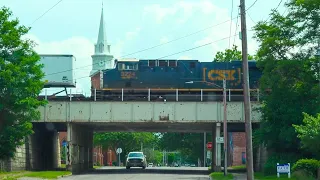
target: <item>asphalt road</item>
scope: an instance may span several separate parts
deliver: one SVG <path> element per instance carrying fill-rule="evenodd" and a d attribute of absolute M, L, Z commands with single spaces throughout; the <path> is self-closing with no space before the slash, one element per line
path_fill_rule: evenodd
<path fill-rule="evenodd" d="M 88 174 L 84 175 L 76 175 L 63 178 L 60 179 L 63 180 L 86 180 L 90 179 L 95 180 L 104 180 L 108 179 L 117 180 L 209 180 L 209 179 L 208 175 L 190 175 L 172 174 Z"/>
<path fill-rule="evenodd" d="M 86 179 L 99 180 L 111 179 L 114 180 L 151 180 L 149 179 L 156 180 L 209 180 L 209 175 L 205 172 L 206 168 L 190 167 L 148 167 L 144 170 L 140 168 L 134 168 L 127 170 L 123 167 L 103 167 L 93 172 L 87 174 L 75 175 L 62 178 L 60 180 L 88 180 Z"/>

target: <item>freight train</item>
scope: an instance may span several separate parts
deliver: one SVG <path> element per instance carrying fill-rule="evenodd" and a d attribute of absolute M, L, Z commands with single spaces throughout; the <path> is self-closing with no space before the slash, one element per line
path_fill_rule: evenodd
<path fill-rule="evenodd" d="M 242 85 L 243 81 L 242 76 L 242 61 L 222 62 L 200 62 L 197 60 L 149 60 L 127 59 L 119 59 L 115 61 L 115 68 L 99 71 L 91 76 L 92 90 L 92 94 L 97 94 L 104 99 L 109 100 L 115 100 L 123 97 L 123 94 L 131 96 L 131 100 L 136 100 L 148 98 L 148 96 L 167 99 L 176 99 L 176 95 L 197 98 L 201 95 L 201 99 L 205 99 L 212 98 L 216 95 L 222 94 L 223 86 L 223 80 L 226 79 L 226 87 L 229 93 L 242 95 Z M 249 67 L 250 89 L 258 89 L 258 82 L 262 73 L 256 66 L 256 61 L 249 61 L 248 63 Z"/>

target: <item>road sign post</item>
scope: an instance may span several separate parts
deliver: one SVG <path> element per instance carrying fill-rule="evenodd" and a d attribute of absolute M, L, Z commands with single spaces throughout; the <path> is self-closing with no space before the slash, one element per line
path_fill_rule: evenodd
<path fill-rule="evenodd" d="M 277 175 L 278 179 L 280 177 L 280 173 L 286 173 L 288 174 L 288 178 L 291 178 L 290 165 L 290 163 L 285 164 L 281 164 L 281 166 L 278 162 L 277 165 Z"/>
<path fill-rule="evenodd" d="M 120 168 L 120 161 L 121 163 L 120 158 L 120 154 L 122 153 L 122 149 L 121 148 L 117 148 L 116 152 L 118 155 L 118 165 Z"/>

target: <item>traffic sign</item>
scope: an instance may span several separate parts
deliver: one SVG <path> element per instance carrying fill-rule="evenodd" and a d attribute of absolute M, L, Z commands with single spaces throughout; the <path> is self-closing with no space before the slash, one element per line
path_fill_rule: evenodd
<path fill-rule="evenodd" d="M 212 149 L 212 142 L 208 142 L 207 144 L 207 148 L 210 149 Z"/>
<path fill-rule="evenodd" d="M 122 149 L 121 148 L 117 148 L 116 152 L 117 154 L 121 154 L 122 153 Z"/>
<path fill-rule="evenodd" d="M 222 137 L 216 137 L 216 143 L 224 143 L 224 138 Z"/>
<path fill-rule="evenodd" d="M 67 142 L 65 141 L 63 141 L 62 144 L 62 146 L 67 146 Z"/>

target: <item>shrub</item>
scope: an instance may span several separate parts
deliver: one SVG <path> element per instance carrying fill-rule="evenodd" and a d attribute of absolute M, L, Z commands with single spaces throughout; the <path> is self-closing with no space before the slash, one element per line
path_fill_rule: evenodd
<path fill-rule="evenodd" d="M 295 173 L 295 171 L 303 170 L 312 174 L 313 177 L 317 177 L 317 171 L 319 167 L 320 169 L 320 161 L 313 159 L 301 159 L 297 161 L 292 168 L 292 169 Z"/>
<path fill-rule="evenodd" d="M 313 180 L 315 179 L 311 173 L 306 171 L 307 170 L 296 170 L 298 171 L 294 171 L 292 174 L 292 177 L 297 180 Z"/>
<path fill-rule="evenodd" d="M 266 175 L 275 175 L 277 172 L 277 163 L 283 164 L 286 163 L 290 163 L 291 165 L 299 159 L 296 154 L 273 154 L 269 156 L 265 164 L 264 163 L 263 174 Z"/>

